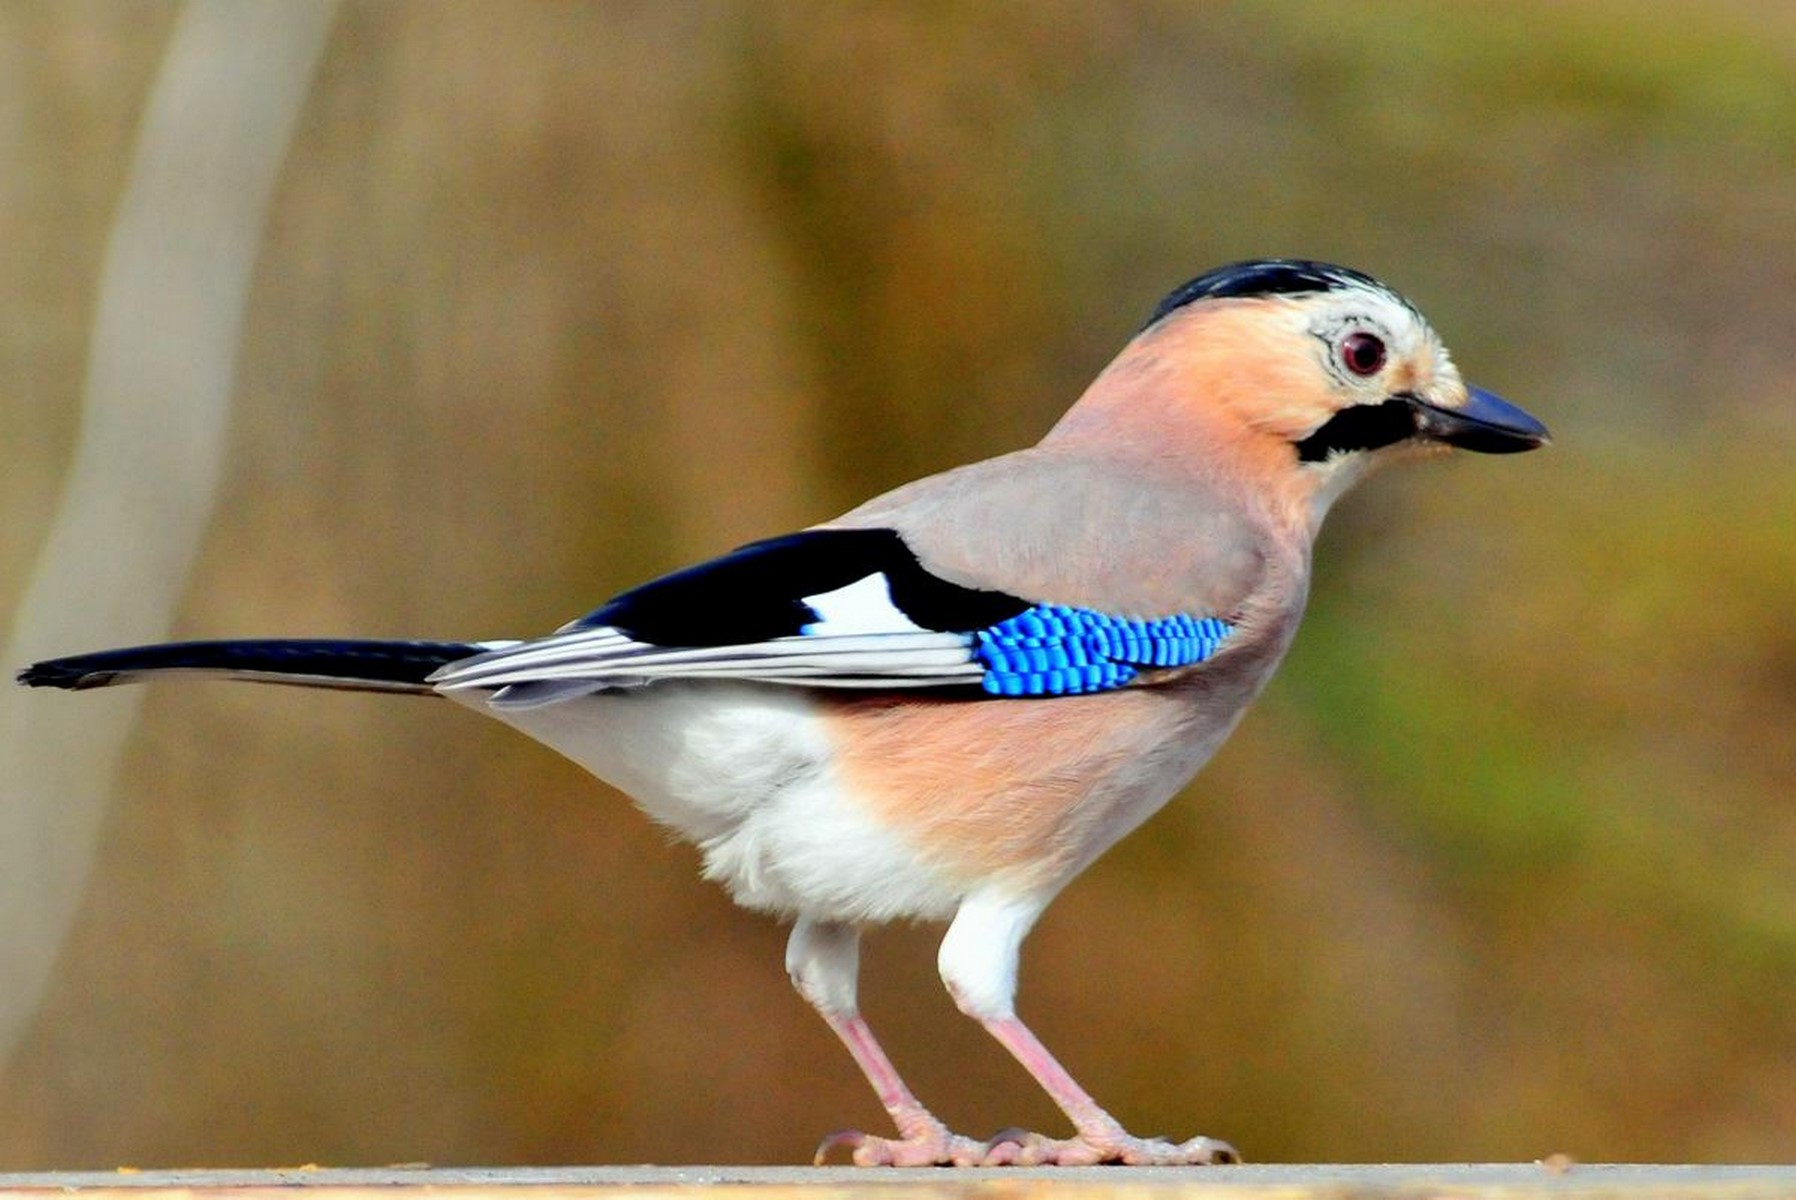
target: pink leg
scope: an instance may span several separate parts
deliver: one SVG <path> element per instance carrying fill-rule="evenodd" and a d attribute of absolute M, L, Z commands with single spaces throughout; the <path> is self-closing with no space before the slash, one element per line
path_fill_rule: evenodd
<path fill-rule="evenodd" d="M 848 1148 L 857 1165 L 927 1166 L 932 1165 L 996 1165 L 1011 1161 L 1020 1147 L 1013 1141 L 991 1146 L 954 1134 L 921 1104 L 905 1084 L 857 1009 L 856 994 L 859 934 L 852 926 L 804 919 L 797 922 L 787 949 L 787 965 L 794 983 L 846 1046 L 898 1128 L 898 1139 L 880 1138 L 857 1131 L 845 1131 L 825 1137 L 814 1157 L 819 1166 L 834 1148 Z"/>
<path fill-rule="evenodd" d="M 1023 1065 L 1075 1125 L 1076 1137 L 1062 1141 L 1020 1131 L 992 1139 L 1015 1163 L 1081 1165 L 1101 1163 L 1175 1165 L 1240 1161 L 1232 1146 L 1203 1136 L 1182 1143 L 1133 1137 L 1086 1093 L 1015 1014 L 1014 1001 L 1019 945 L 1051 894 L 1026 895 L 994 889 L 971 894 L 963 901 L 941 946 L 938 962 L 944 982 L 962 1012 L 975 1019 Z"/>
<path fill-rule="evenodd" d="M 1136 1137 L 1130 1134 L 1082 1088 L 1023 1022 L 1014 1016 L 981 1018 L 981 1024 L 1026 1068 L 1073 1123 L 1077 1137 L 1065 1140 L 1027 1137 L 1015 1161 L 1079 1165 L 1118 1163 L 1137 1165 L 1172 1165 L 1238 1162 L 1240 1157 L 1230 1145 L 1212 1138 L 1196 1137 L 1182 1143 Z"/>
<path fill-rule="evenodd" d="M 866 1022 L 858 1013 L 842 1014 L 818 1010 L 845 1045 L 897 1126 L 901 1138 L 895 1140 L 874 1137 L 857 1131 L 843 1131 L 826 1137 L 816 1152 L 814 1162 L 821 1166 L 831 1149 L 849 1147 L 856 1165 L 926 1166 L 931 1165 L 982 1165 L 991 1159 L 991 1150 L 983 1144 L 953 1133 L 917 1100 L 895 1069 Z"/>

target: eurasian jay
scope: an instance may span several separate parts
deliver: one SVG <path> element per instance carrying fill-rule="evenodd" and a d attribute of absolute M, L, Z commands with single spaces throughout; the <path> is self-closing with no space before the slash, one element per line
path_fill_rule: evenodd
<path fill-rule="evenodd" d="M 1360 272 L 1312 261 L 1257 260 L 1218 268 L 1176 289 L 1038 445 L 912 482 L 808 530 L 758 542 L 626 592 L 547 637 L 508 642 L 220 641 L 116 650 L 36 663 L 18 676 L 25 685 L 81 689 L 171 674 L 450 696 L 520 729 L 617 787 L 702 852 L 705 873 L 744 906 L 795 920 L 785 956 L 791 980 L 845 1044 L 898 1127 L 894 1139 L 850 1131 L 824 1140 L 862 1164 L 1191 1163 L 1234 1161 L 1228 1144 L 1200 1136 L 1181 1143 L 1132 1136 L 1087 1094 L 1019 1019 L 1013 1005 L 1020 943 L 1047 904 L 1089 863 L 1169 801 L 1225 740 L 1286 651 L 1305 605 L 1313 540 L 1332 502 L 1376 465 L 1449 447 L 1501 454 L 1543 445 L 1547 430 L 1527 413 L 1462 381 L 1445 348 L 1414 306 Z M 1017 1057 L 1073 1123 L 1071 1139 L 1009 1131 L 985 1142 L 953 1134 L 908 1090 L 857 1009 L 858 949 L 863 928 L 896 919 L 949 920 L 938 969 L 956 1004 Z"/>

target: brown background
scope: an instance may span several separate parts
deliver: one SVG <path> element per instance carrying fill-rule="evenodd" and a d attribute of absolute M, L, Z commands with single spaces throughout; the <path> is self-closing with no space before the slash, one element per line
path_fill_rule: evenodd
<path fill-rule="evenodd" d="M 1062 897 L 1026 947 L 1021 1010 L 1112 1110 L 1140 1130 L 1225 1135 L 1255 1159 L 1785 1159 L 1796 1142 L 1796 365 L 1796 19 L 1783 3 L 1547 4 L 428 4 L 342 7 L 274 195 L 245 325 L 224 491 L 175 633 L 484 637 L 544 631 L 648 575 L 829 514 L 905 478 L 1025 443 L 1044 429 L 1168 289 L 1215 262 L 1276 252 L 1346 261 L 1390 280 L 1431 314 L 1469 377 L 1540 414 L 1558 440 L 1527 459 L 1458 461 L 1379 479 L 1331 519 L 1310 618 L 1280 679 L 1199 783 Z M 30 1034 L 0 1066 L 0 1167 L 798 1160 L 826 1130 L 881 1118 L 851 1064 L 783 980 L 780 928 L 738 911 L 625 802 L 537 746 L 444 703 L 173 685 L 147 699 L 79 918 Z M 71 454 L 102 251 L 177 5 L 9 1 L 0 14 L 0 612 L 18 600 Z M 970 1132 L 1056 1119 L 1016 1068 L 955 1013 L 933 977 L 934 928 L 876 935 L 866 951 L 866 1008 L 921 1095 Z"/>

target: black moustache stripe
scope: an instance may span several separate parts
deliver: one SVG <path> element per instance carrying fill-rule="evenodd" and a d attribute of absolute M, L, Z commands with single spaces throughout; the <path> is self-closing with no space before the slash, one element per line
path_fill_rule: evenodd
<path fill-rule="evenodd" d="M 1377 404 L 1359 404 L 1341 410 L 1307 437 L 1295 443 L 1301 462 L 1323 462 L 1332 454 L 1375 449 L 1405 440 L 1415 435 L 1418 429 L 1417 415 L 1412 405 L 1405 399 L 1389 399 Z"/>

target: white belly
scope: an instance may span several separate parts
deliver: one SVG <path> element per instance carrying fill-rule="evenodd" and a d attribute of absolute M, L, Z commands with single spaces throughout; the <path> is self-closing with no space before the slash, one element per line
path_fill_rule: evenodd
<path fill-rule="evenodd" d="M 789 688 L 711 681 L 665 682 L 634 689 L 594 694 L 539 708 L 505 712 L 489 708 L 478 693 L 453 693 L 455 698 L 541 741 L 632 797 L 645 812 L 701 848 L 705 876 L 725 885 L 737 902 L 751 908 L 851 922 L 948 917 L 974 882 L 932 865 L 897 833 L 875 822 L 865 807 L 839 789 L 824 723 L 799 691 Z"/>

